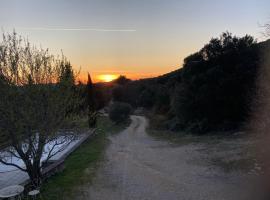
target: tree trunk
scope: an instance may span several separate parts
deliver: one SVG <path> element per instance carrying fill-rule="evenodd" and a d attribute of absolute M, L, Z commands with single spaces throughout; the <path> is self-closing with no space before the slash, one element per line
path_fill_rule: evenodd
<path fill-rule="evenodd" d="M 34 189 L 40 187 L 40 186 L 42 182 L 42 177 L 41 168 L 39 162 L 34 162 L 32 165 L 31 161 L 27 161 L 26 164 L 26 169 L 30 179 L 31 183 L 31 185 Z"/>
<path fill-rule="evenodd" d="M 40 168 L 36 168 L 34 167 L 30 170 L 27 169 L 28 174 L 30 178 L 31 183 L 34 188 L 36 188 L 40 187 L 42 180 L 42 176 Z"/>

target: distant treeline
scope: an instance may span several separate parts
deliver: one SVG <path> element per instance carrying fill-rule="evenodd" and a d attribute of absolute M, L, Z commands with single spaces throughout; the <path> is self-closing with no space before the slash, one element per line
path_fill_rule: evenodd
<path fill-rule="evenodd" d="M 118 81 L 119 83 L 115 85 L 112 94 L 114 101 L 125 102 L 131 104 L 134 108 L 143 107 L 152 112 L 154 117 L 162 115 L 162 120 L 158 122 L 159 127 L 169 129 L 174 131 L 183 130 L 200 133 L 205 133 L 211 131 L 223 131 L 234 130 L 243 127 L 247 121 L 252 111 L 253 100 L 256 95 L 256 82 L 258 70 L 262 62 L 265 46 L 269 44 L 269 41 L 257 43 L 252 36 L 237 37 L 227 32 L 222 34 L 219 38 L 213 38 L 199 51 L 185 58 L 183 67 L 175 71 L 156 78 L 144 79 L 136 81 L 130 81 L 122 76 Z"/>

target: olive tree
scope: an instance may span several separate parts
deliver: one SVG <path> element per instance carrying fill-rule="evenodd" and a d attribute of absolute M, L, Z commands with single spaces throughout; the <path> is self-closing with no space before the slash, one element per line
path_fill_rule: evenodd
<path fill-rule="evenodd" d="M 48 49 L 37 48 L 15 33 L 8 34 L 3 34 L 3 39 L 0 44 L 0 145 L 0 163 L 18 168 L 28 174 L 33 185 L 40 186 L 42 179 L 42 161 L 47 162 L 51 157 L 64 150 L 74 137 L 73 133 L 64 129 L 63 124 L 67 122 L 73 115 L 74 107 L 78 104 L 74 88 L 75 75 L 71 65 L 63 55 L 56 57 L 49 53 Z M 21 159 L 25 165 L 19 165 L 13 162 L 11 157 Z"/>

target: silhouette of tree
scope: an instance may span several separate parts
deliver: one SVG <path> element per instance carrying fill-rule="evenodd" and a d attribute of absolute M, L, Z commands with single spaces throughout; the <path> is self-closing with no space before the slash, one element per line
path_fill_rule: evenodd
<path fill-rule="evenodd" d="M 113 81 L 115 83 L 120 85 L 124 85 L 131 81 L 130 79 L 126 78 L 126 76 L 120 75 L 118 78 Z"/>
<path fill-rule="evenodd" d="M 88 113 L 88 120 L 89 128 L 92 128 L 96 126 L 97 114 L 98 114 L 96 110 L 96 103 L 94 97 L 95 96 L 94 92 L 94 88 L 90 74 L 88 73 L 87 90 L 87 97 Z"/>
<path fill-rule="evenodd" d="M 175 91 L 174 105 L 176 117 L 182 120 L 182 124 L 196 131 L 206 132 L 207 130 L 220 129 L 224 130 L 237 128 L 248 116 L 250 112 L 250 104 L 252 100 L 252 96 L 255 92 L 255 81 L 258 67 L 259 53 L 257 49 L 256 42 L 252 37 L 247 35 L 240 38 L 226 32 L 218 38 L 214 38 L 198 52 L 185 59 L 185 63 L 182 72 L 182 83 Z"/>

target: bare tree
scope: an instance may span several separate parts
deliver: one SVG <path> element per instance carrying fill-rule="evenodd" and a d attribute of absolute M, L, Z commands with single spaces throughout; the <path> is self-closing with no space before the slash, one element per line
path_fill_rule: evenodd
<path fill-rule="evenodd" d="M 41 184 L 42 178 L 42 171 L 41 162 L 46 161 L 64 149 L 72 140 L 74 136 L 71 132 L 67 133 L 63 128 L 64 123 L 73 116 L 74 106 L 77 100 L 74 90 L 74 85 L 75 77 L 72 67 L 63 55 L 56 57 L 52 55 L 46 50 L 32 46 L 28 41 L 20 37 L 15 32 L 11 34 L 3 34 L 3 40 L 0 44 L 0 144 L 0 148 L 3 153 L 0 154 L 0 163 L 7 165 L 13 166 L 25 172 L 27 172 L 32 183 L 37 186 Z M 10 157 L 15 157 L 23 160 L 24 165 L 19 165 L 11 161 Z"/>

